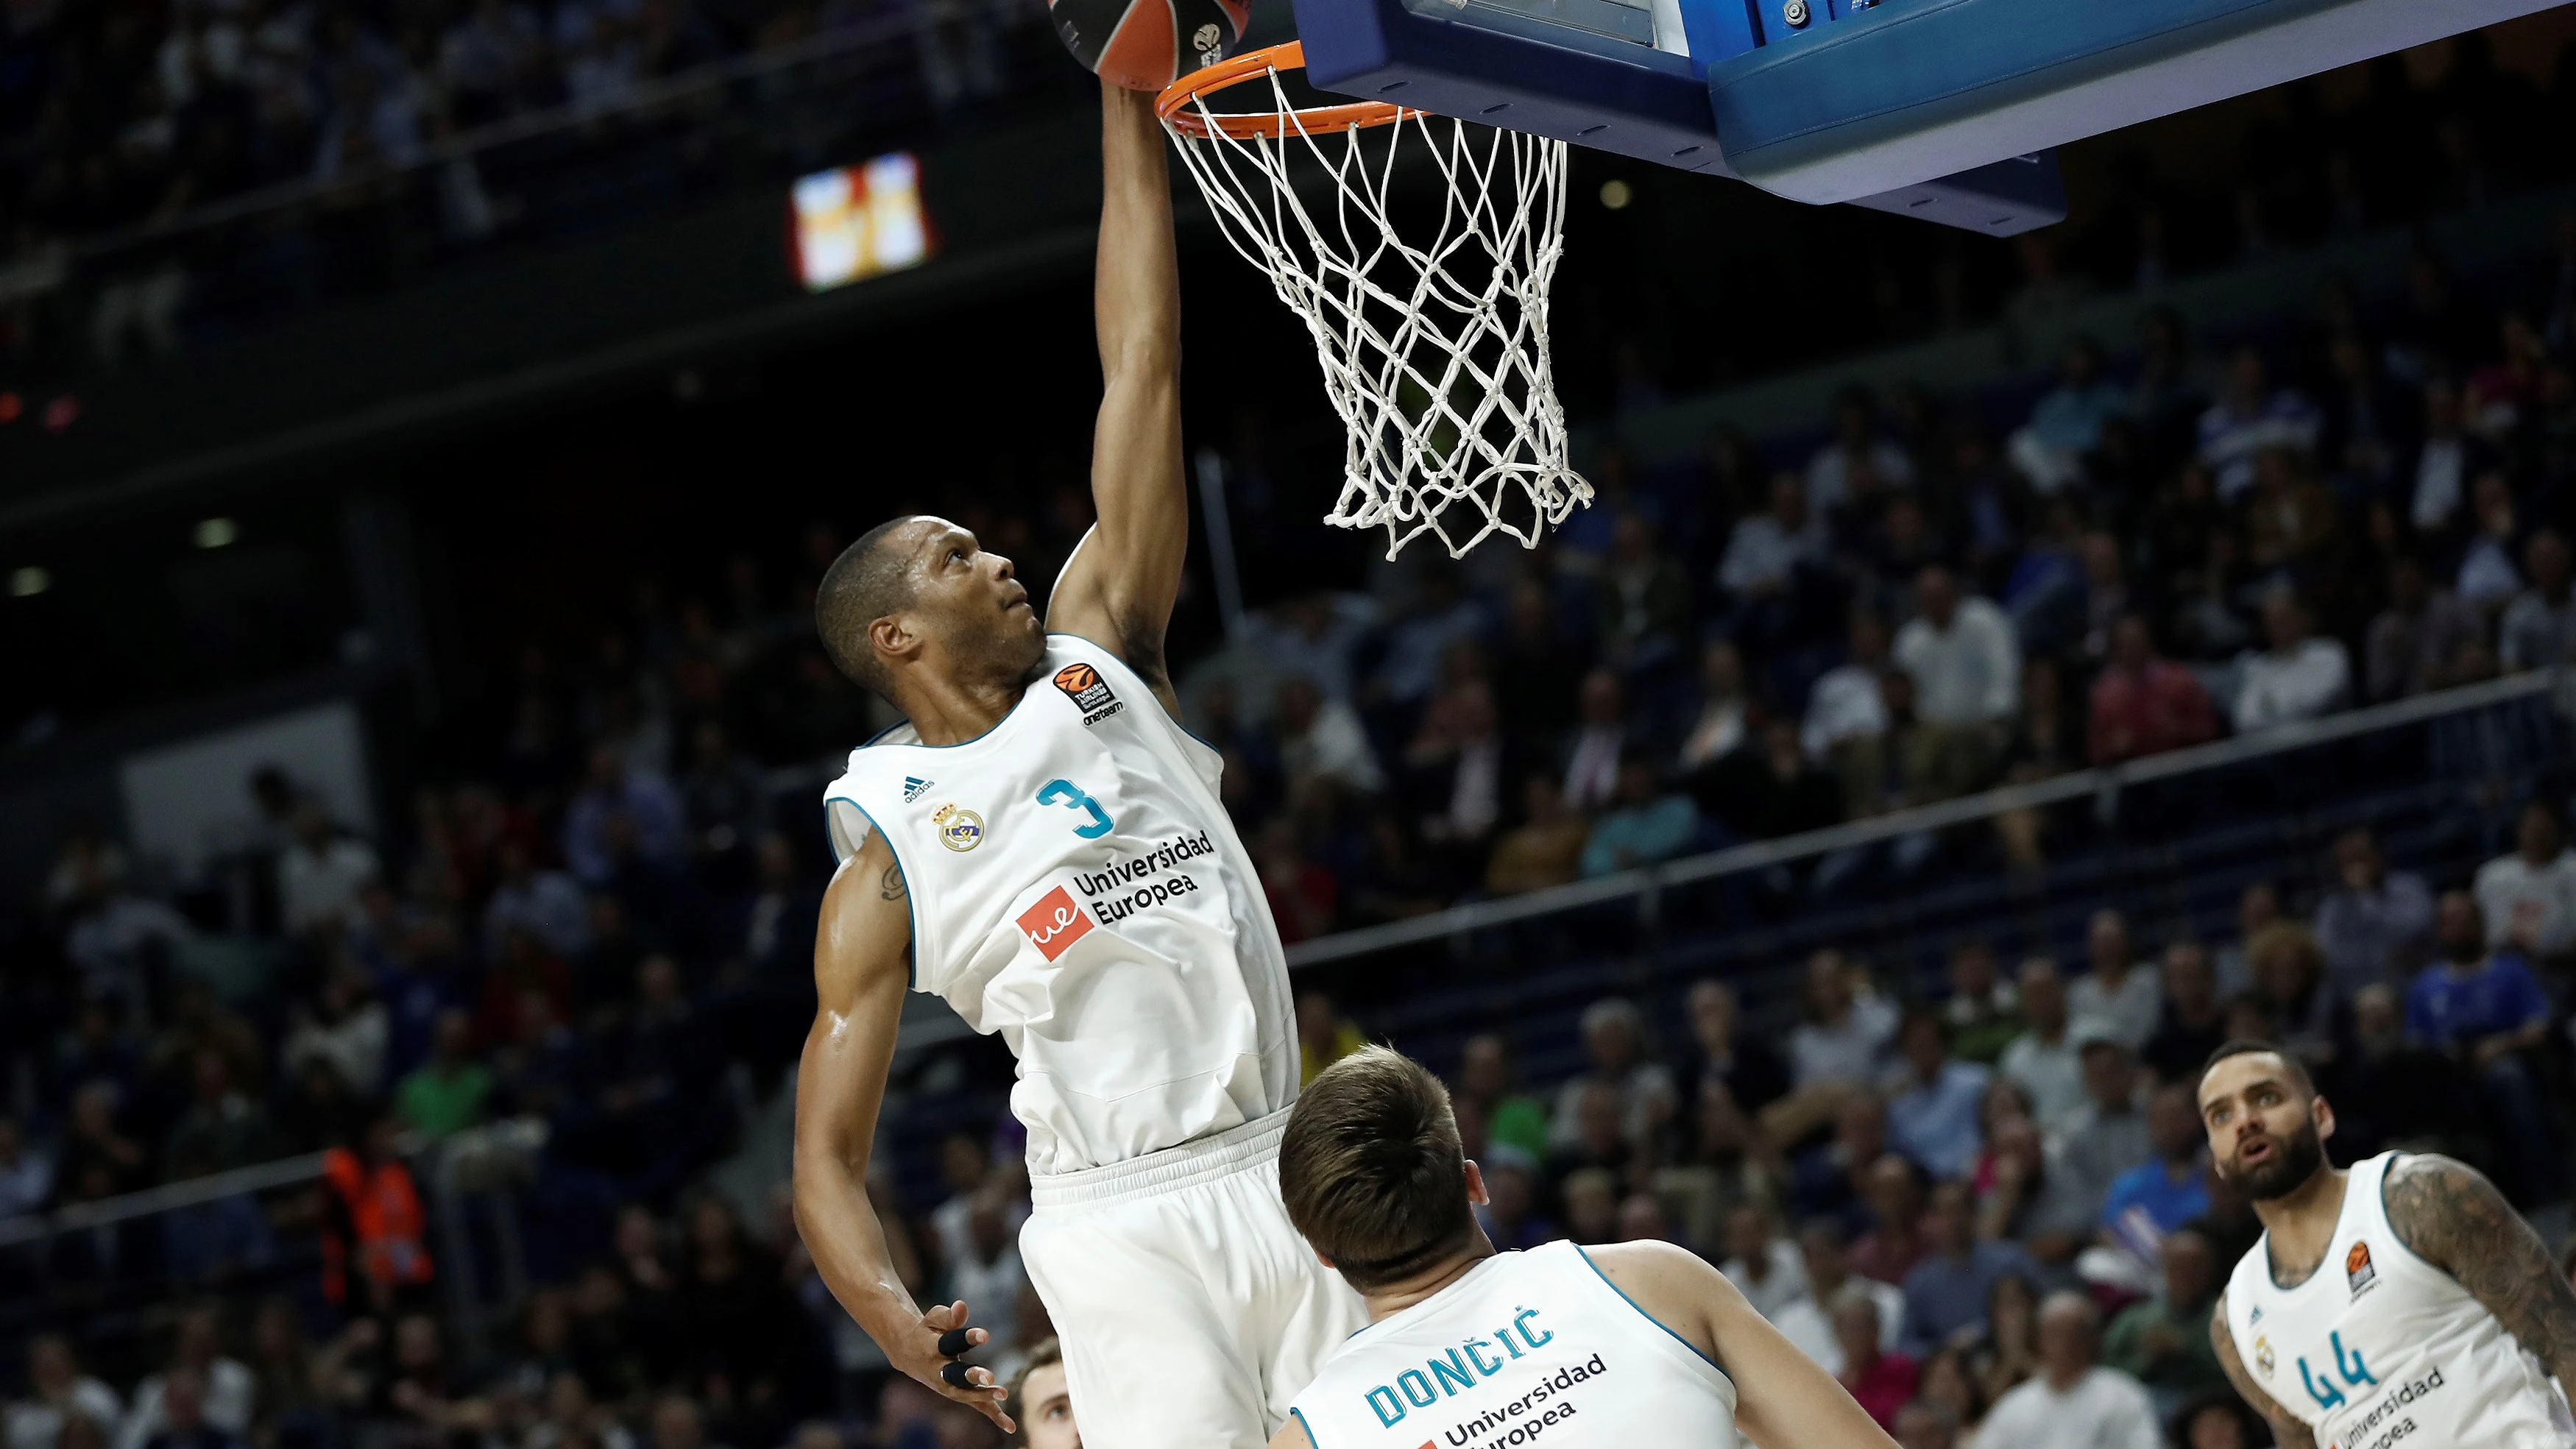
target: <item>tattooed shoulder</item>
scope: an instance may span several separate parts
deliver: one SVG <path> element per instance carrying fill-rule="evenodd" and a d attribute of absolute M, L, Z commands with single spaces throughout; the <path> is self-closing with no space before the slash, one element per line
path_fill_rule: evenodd
<path fill-rule="evenodd" d="M 2390 1224 L 2407 1248 L 2448 1273 L 2553 1372 L 2576 1367 L 2576 1292 L 2558 1271 L 2536 1232 L 2481 1173 L 2452 1159 L 2430 1154 L 2404 1157 L 2391 1164 L 2384 1180 L 2383 1201 Z"/>
<path fill-rule="evenodd" d="M 907 893 L 904 878 L 899 864 L 889 863 L 882 873 L 879 886 L 881 900 L 892 901 L 904 899 Z"/>

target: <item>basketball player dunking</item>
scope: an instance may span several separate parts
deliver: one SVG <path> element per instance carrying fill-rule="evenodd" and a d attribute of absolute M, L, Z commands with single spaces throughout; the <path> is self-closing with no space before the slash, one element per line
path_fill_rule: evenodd
<path fill-rule="evenodd" d="M 906 985 L 943 996 L 977 1031 L 1000 1032 L 1020 1062 L 1011 1107 L 1027 1129 L 1033 1212 L 1020 1237 L 1026 1269 L 1061 1337 L 1075 1414 L 1095 1449 L 1253 1449 L 1267 1439 L 1329 1349 L 1365 1321 L 1356 1294 L 1316 1262 L 1288 1223 L 1276 1186 L 1275 1154 L 1299 1076 L 1285 959 L 1257 875 L 1218 798 L 1219 756 L 1178 726 L 1162 645 L 1181 576 L 1188 525 L 1179 440 L 1177 275 L 1163 137 L 1149 95 L 1104 85 L 1104 202 L 1095 276 L 1096 331 L 1105 377 L 1091 466 L 1098 522 L 1061 571 L 1041 625 L 1009 563 L 942 518 L 902 517 L 871 530 L 836 561 L 817 590 L 817 627 L 838 668 L 892 701 L 909 723 L 857 750 L 825 798 L 840 867 L 825 897 L 816 950 L 818 1008 L 797 1079 L 794 1203 L 803 1238 L 833 1293 L 899 1369 L 1008 1426 L 991 1373 L 955 1362 L 985 1331 L 966 1327 L 968 1304 L 918 1307 L 894 1272 L 863 1186 Z"/>
<path fill-rule="evenodd" d="M 2338 1170 L 2323 1155 L 2335 1116 L 2296 1059 L 2265 1044 L 2235 1041 L 2214 1054 L 2199 1085 L 2199 1100 L 2214 1162 L 2252 1200 L 2266 1232 L 2236 1267 L 2212 1321 L 2216 1356 L 2241 1394 L 2268 1417 L 2283 1449 L 2397 1449 L 2397 1445 L 2491 1449 L 2568 1449 L 2576 1444 L 2576 1423 L 2558 1385 L 2576 1382 L 2576 1297 L 2534 1232 L 2481 1174 L 2446 1157 L 2387 1153 Z"/>

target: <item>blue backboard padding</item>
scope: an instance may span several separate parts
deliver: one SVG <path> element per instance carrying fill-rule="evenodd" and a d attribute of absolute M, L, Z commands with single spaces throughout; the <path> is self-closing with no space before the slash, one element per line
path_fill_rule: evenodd
<path fill-rule="evenodd" d="M 2067 205 L 2056 153 L 2052 149 L 1891 191 L 1854 199 L 1850 204 L 1996 236 L 2010 236 L 2064 219 Z"/>
<path fill-rule="evenodd" d="M 1482 7 L 1472 23 L 1410 8 L 1394 0 L 1295 0 L 1308 80 L 1319 88 L 1364 99 L 1394 102 L 1691 170 L 1724 170 L 1705 87 L 1684 58 Z M 1452 11 L 1439 0 L 1419 0 L 1425 10 Z"/>
<path fill-rule="evenodd" d="M 1709 68 L 1713 116 L 1733 170 L 1769 190 L 1811 203 L 1848 200 L 1899 188 L 1920 177 L 1950 174 L 2550 7 L 2561 0 L 1888 0 L 1872 8 L 1720 61 Z"/>

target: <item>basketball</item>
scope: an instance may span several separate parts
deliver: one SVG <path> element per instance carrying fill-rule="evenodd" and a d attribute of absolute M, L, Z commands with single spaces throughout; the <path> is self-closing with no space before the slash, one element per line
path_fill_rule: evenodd
<path fill-rule="evenodd" d="M 1104 78 L 1129 89 L 1158 91 L 1183 75 L 1215 64 L 1234 52 L 1248 21 L 1250 0 L 1057 0 L 1053 0 L 1049 12 L 1059 38 L 1084 66 Z"/>

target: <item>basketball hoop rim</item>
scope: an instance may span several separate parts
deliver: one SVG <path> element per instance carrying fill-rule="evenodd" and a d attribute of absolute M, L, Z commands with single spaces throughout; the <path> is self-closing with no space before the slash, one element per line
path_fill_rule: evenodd
<path fill-rule="evenodd" d="M 1155 103 L 1156 114 L 1176 135 L 1205 140 L 1214 132 L 1237 140 L 1277 140 L 1296 133 L 1309 135 L 1384 126 L 1422 113 L 1389 103 L 1365 101 L 1281 111 L 1215 112 L 1200 104 L 1206 97 L 1261 76 L 1304 68 L 1302 41 L 1293 41 L 1237 55 L 1178 79 L 1159 93 Z"/>

